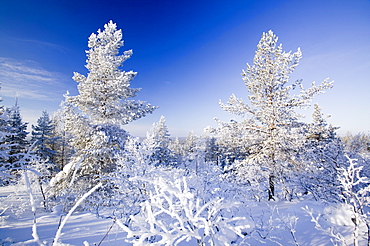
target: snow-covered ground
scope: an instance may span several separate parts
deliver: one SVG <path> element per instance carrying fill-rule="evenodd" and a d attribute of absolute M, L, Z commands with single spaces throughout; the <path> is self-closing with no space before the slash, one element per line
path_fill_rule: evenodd
<path fill-rule="evenodd" d="M 30 209 L 18 214 L 19 209 L 26 203 L 27 196 L 21 198 L 11 195 L 17 192 L 15 186 L 0 187 L 1 207 L 1 211 L 6 210 L 0 217 L 0 245 L 38 245 L 34 242 L 31 242 L 33 238 L 32 236 L 33 214 Z M 75 212 L 67 222 L 62 231 L 61 241 L 67 245 L 84 245 L 85 240 L 91 245 L 98 244 L 104 237 L 109 229 L 112 225 L 113 220 L 99 218 L 92 214 L 87 212 Z M 40 241 L 46 242 L 48 245 L 52 243 L 57 231 L 61 213 L 60 207 L 56 207 L 53 212 L 44 212 L 42 208 L 38 208 L 36 213 L 37 225 L 37 230 Z M 106 237 L 101 245 L 126 245 L 124 241 L 126 233 L 121 230 L 118 226 L 114 225 Z"/>
<path fill-rule="evenodd" d="M 241 210 L 245 212 L 246 221 L 250 224 L 253 233 L 235 241 L 235 245 L 332 245 L 333 237 L 329 235 L 331 232 L 345 236 L 348 245 L 352 245 L 352 235 L 353 227 L 349 210 L 342 206 L 337 207 L 313 201 L 299 201 L 285 202 L 254 203 L 244 204 Z M 131 245 L 124 241 L 127 234 L 111 219 L 99 218 L 90 212 L 76 212 L 70 217 L 62 231 L 61 239 L 62 245 Z M 0 245 L 37 245 L 32 236 L 33 212 L 24 205 L 27 201 L 26 193 L 15 195 L 21 188 L 14 186 L 0 187 L 1 204 L 0 231 Z M 44 212 L 40 206 L 36 213 L 38 237 L 47 245 L 51 245 L 56 234 L 61 214 L 60 207 L 56 207 L 53 212 Z M 315 215 L 322 214 L 319 220 L 323 230 L 317 229 L 308 212 L 302 209 L 306 207 Z M 180 245 L 196 245 L 195 239 L 188 242 L 183 241 Z M 22 207 L 26 208 L 22 211 Z"/>

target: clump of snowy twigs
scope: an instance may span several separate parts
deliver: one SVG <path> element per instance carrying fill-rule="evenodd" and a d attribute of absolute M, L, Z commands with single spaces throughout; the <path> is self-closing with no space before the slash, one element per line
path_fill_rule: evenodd
<path fill-rule="evenodd" d="M 339 168 L 340 174 L 338 179 L 342 189 L 341 197 L 350 210 L 352 215 L 351 220 L 354 226 L 353 233 L 353 242 L 354 246 L 359 245 L 359 240 L 363 239 L 367 240 L 367 245 L 370 245 L 370 209 L 369 211 L 370 203 L 370 179 L 361 175 L 361 171 L 363 168 L 363 166 L 358 166 L 355 159 L 347 157 L 350 165 L 346 168 Z M 360 229 L 365 226 L 366 230 L 364 231 Z"/>
<path fill-rule="evenodd" d="M 347 167 L 338 168 L 339 173 L 338 176 L 338 180 L 340 184 L 341 192 L 340 196 L 344 206 L 348 213 L 353 226 L 352 233 L 352 242 L 354 246 L 363 245 L 370 245 L 370 179 L 361 175 L 361 172 L 364 166 L 360 166 L 356 163 L 356 159 L 352 159 L 347 156 L 348 162 L 349 163 Z M 320 222 L 320 220 L 323 215 L 319 213 L 315 216 L 313 210 L 306 207 L 302 208 L 311 216 L 311 221 L 315 223 L 315 228 L 331 236 L 333 245 L 348 245 L 345 237 L 334 227 L 325 228 Z"/>
<path fill-rule="evenodd" d="M 177 245 L 183 241 L 196 241 L 198 245 L 229 245 L 240 237 L 244 237 L 245 231 L 249 226 L 245 217 L 234 216 L 233 211 L 238 204 L 233 201 L 226 201 L 221 198 L 212 200 L 205 202 L 201 199 L 195 196 L 193 191 L 189 188 L 186 178 L 178 179 L 160 177 L 150 180 L 144 180 L 153 187 L 147 200 L 141 204 L 141 211 L 138 215 L 131 216 L 132 222 L 129 228 L 120 222 L 117 222 L 120 227 L 128 233 L 129 242 L 133 243 L 133 245 Z"/>
<path fill-rule="evenodd" d="M 336 246 L 340 245 L 345 246 L 347 245 L 346 240 L 346 239 L 341 233 L 335 226 L 324 226 L 321 221 L 321 220 L 325 219 L 323 214 L 319 213 L 315 214 L 314 210 L 309 208 L 307 205 L 306 207 L 302 208 L 311 218 L 311 223 L 312 221 L 315 225 L 315 229 L 324 233 L 325 234 L 330 236 L 330 240 L 332 244 Z"/>

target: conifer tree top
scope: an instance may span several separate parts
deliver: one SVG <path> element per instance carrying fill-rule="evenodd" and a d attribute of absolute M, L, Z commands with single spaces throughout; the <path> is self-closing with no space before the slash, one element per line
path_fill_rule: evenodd
<path fill-rule="evenodd" d="M 93 33 L 89 36 L 88 44 L 89 50 L 86 51 L 87 55 L 87 62 L 86 67 L 89 71 L 87 76 L 75 72 L 73 78 L 77 82 L 79 83 L 78 88 L 80 95 L 72 97 L 67 97 L 67 100 L 79 109 L 87 117 L 94 122 L 100 124 L 126 124 L 131 121 L 138 119 L 153 111 L 156 108 L 145 102 L 129 100 L 128 99 L 133 98 L 140 89 L 130 88 L 131 80 L 135 77 L 137 73 L 132 71 L 122 71 L 121 66 L 132 54 L 132 50 L 125 51 L 122 55 L 119 55 L 119 49 L 123 46 L 122 31 L 117 29 L 116 24 L 111 21 L 104 25 L 104 30 L 98 30 L 97 34 Z"/>

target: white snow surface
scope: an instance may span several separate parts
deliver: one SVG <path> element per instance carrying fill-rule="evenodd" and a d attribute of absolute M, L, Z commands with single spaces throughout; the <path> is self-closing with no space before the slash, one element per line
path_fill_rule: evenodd
<path fill-rule="evenodd" d="M 338 231 L 345 237 L 348 245 L 352 245 L 352 235 L 353 227 L 349 210 L 344 205 L 336 206 L 313 201 L 297 201 L 290 202 L 285 201 L 275 202 L 251 202 L 243 205 L 242 211 L 246 211 L 245 217 L 248 218 L 251 227 L 249 233 L 254 229 L 261 226 L 260 234 L 248 235 L 231 244 L 238 245 L 310 245 L 316 246 L 325 245 L 332 245 L 331 236 L 321 230 L 316 229 L 309 214 L 301 208 L 308 207 L 316 217 L 319 213 L 325 215 L 319 220 L 323 229 Z M 89 212 L 76 212 L 70 217 L 62 231 L 59 245 L 132 245 L 125 241 L 127 234 L 112 219 L 100 218 Z M 24 200 L 11 196 L 20 188 L 15 186 L 0 187 L 0 245 L 39 245 L 32 239 L 33 214 L 29 208 L 17 215 L 16 208 L 24 205 Z M 44 212 L 40 205 L 37 210 L 37 230 L 40 241 L 47 245 L 51 245 L 56 234 L 61 213 L 61 206 L 56 206 L 53 212 Z M 184 241 L 178 245 L 198 245 L 194 239 L 188 242 Z M 108 235 L 104 238 L 108 231 Z"/>

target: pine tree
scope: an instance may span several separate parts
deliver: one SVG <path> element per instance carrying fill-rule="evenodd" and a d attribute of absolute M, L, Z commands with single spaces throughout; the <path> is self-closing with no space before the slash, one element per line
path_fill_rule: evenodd
<path fill-rule="evenodd" d="M 165 123 L 165 117 L 161 116 L 159 121 L 158 123 L 154 123 L 152 128 L 147 132 L 147 137 L 144 141 L 144 145 L 145 144 L 149 146 L 156 146 L 155 150 L 151 158 L 153 163 L 155 163 L 159 165 L 169 165 L 171 161 L 171 152 L 169 148 L 170 140 L 170 135 L 167 127 Z"/>
<path fill-rule="evenodd" d="M 304 147 L 304 158 L 307 164 L 305 170 L 297 176 L 297 183 L 300 183 L 304 190 L 304 192 L 310 192 L 316 199 L 323 198 L 326 200 L 338 198 L 337 194 L 338 180 L 337 182 L 338 173 L 337 171 L 345 161 L 343 144 L 341 140 L 335 132 L 338 128 L 333 126 L 327 122 L 318 104 L 315 104 L 312 116 L 312 123 L 307 124 L 306 141 Z"/>
<path fill-rule="evenodd" d="M 52 181 L 53 185 L 67 179 L 63 186 L 68 186 L 74 178 L 79 179 L 82 190 L 90 189 L 94 180 L 115 170 L 116 158 L 124 149 L 124 144 L 128 134 L 121 127 L 152 112 L 156 107 L 144 102 L 132 100 L 140 90 L 130 88 L 130 83 L 137 73 L 132 71 L 127 72 L 120 69 L 124 61 L 131 57 L 132 51 L 125 51 L 123 55 L 119 55 L 119 49 L 123 46 L 122 33 L 111 20 L 108 24 L 104 25 L 104 29 L 90 35 L 88 43 L 87 60 L 86 67 L 89 71 L 87 76 L 75 72 L 73 78 L 78 84 L 79 95 L 73 96 L 66 95 L 63 110 L 65 129 L 72 134 L 71 144 L 75 152 L 71 159 L 70 163 L 65 166 L 63 171 Z"/>
<path fill-rule="evenodd" d="M 218 136 L 215 139 L 215 144 L 214 149 L 218 149 L 217 159 L 218 163 L 222 166 L 227 166 L 239 160 L 244 160 L 248 154 L 248 147 L 250 144 L 250 139 L 245 135 L 250 133 L 245 128 L 243 124 L 238 123 L 235 119 L 224 123 L 216 118 L 216 120 L 220 126 L 216 129 L 211 128 L 209 127 L 205 130 Z"/>
<path fill-rule="evenodd" d="M 296 159 L 298 153 L 302 151 L 302 147 L 305 139 L 304 130 L 304 124 L 299 120 L 301 117 L 297 110 L 307 108 L 310 104 L 313 97 L 332 87 L 332 83 L 326 79 L 322 84 L 317 86 L 313 83 L 309 89 L 303 89 L 301 80 L 289 84 L 289 78 L 301 59 L 301 51 L 298 49 L 295 53 L 288 52 L 284 52 L 281 45 L 277 45 L 278 37 L 271 31 L 263 34 L 261 39 L 258 43 L 253 65 L 247 64 L 247 69 L 242 72 L 243 79 L 250 95 L 248 97 L 250 103 L 245 103 L 242 99 L 238 99 L 235 95 L 231 96 L 227 104 L 220 103 L 221 107 L 225 110 L 244 119 L 237 123 L 237 129 L 243 129 L 243 139 L 242 143 L 247 143 L 246 150 L 247 155 L 246 162 L 238 162 L 243 164 L 236 167 L 237 172 L 244 168 L 248 168 L 247 163 L 251 163 L 258 164 L 262 170 L 266 170 L 268 178 L 268 191 L 269 199 L 275 199 L 275 183 L 284 183 L 285 176 L 289 174 L 292 170 L 296 170 L 302 168 L 302 163 Z M 299 87 L 301 92 L 293 93 L 293 91 Z"/>
<path fill-rule="evenodd" d="M 177 137 L 169 143 L 169 148 L 171 152 L 171 158 L 173 162 L 174 165 L 177 166 L 181 163 L 182 163 L 183 158 L 184 154 L 184 147 L 182 143 L 180 141 L 178 137 Z"/>
<path fill-rule="evenodd" d="M 197 136 L 195 135 L 193 131 L 190 131 L 187 136 L 184 143 L 184 149 L 185 155 L 190 155 L 195 152 L 196 144 L 197 140 Z"/>
<path fill-rule="evenodd" d="M 71 97 L 67 97 L 67 100 L 80 110 L 84 116 L 88 117 L 92 124 L 104 124 L 125 125 L 132 121 L 139 119 L 152 112 L 156 107 L 141 101 L 129 100 L 135 96 L 141 90 L 129 87 L 131 82 L 138 73 L 131 71 L 121 71 L 120 67 L 133 54 L 132 50 L 125 51 L 123 55 L 119 55 L 119 49 L 123 46 L 122 35 L 122 31 L 117 29 L 116 25 L 111 20 L 108 24 L 104 25 L 104 31 L 98 30 L 98 34 L 92 33 L 89 38 L 88 45 L 89 49 L 86 53 L 88 58 L 86 67 L 89 71 L 87 77 L 79 73 L 75 72 L 73 78 L 78 84 L 79 95 Z"/>

